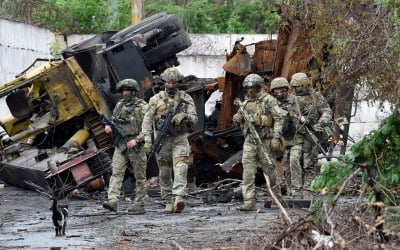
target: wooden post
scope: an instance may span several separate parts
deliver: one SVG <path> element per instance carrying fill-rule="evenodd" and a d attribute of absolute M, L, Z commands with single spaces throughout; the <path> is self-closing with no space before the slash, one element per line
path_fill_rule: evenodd
<path fill-rule="evenodd" d="M 143 0 L 132 0 L 131 5 L 131 18 L 132 24 L 134 24 L 139 22 L 143 19 L 144 15 L 144 7 Z"/>

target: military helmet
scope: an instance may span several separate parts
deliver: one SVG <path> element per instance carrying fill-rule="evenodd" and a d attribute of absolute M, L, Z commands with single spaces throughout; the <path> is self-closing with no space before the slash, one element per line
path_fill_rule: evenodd
<path fill-rule="evenodd" d="M 254 74 L 250 74 L 244 78 L 242 85 L 244 88 L 256 86 L 260 87 L 264 84 L 264 80 L 260 75 L 256 74 L 252 73 Z"/>
<path fill-rule="evenodd" d="M 301 73 L 296 73 L 292 76 L 291 81 L 290 83 L 292 87 L 307 86 L 308 86 L 310 82 L 308 76 L 304 73 L 303 73 L 299 72 Z"/>
<path fill-rule="evenodd" d="M 139 86 L 136 80 L 132 79 L 125 79 L 120 81 L 119 81 L 116 86 L 116 88 L 118 91 L 122 91 L 124 89 L 139 91 Z"/>
<path fill-rule="evenodd" d="M 167 68 L 161 75 L 161 79 L 165 81 L 179 81 L 183 79 L 183 75 L 180 73 L 178 69 L 174 67 L 169 67 L 171 68 Z"/>
<path fill-rule="evenodd" d="M 271 91 L 275 89 L 283 88 L 287 88 L 288 90 L 289 86 L 289 83 L 286 78 L 282 77 L 276 77 L 278 78 L 274 78 L 271 83 L 270 88 Z"/>

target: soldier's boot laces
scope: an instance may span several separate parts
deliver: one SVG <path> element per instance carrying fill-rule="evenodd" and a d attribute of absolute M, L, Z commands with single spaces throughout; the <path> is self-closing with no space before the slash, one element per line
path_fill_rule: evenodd
<path fill-rule="evenodd" d="M 113 201 L 108 201 L 103 203 L 103 208 L 104 208 L 111 211 L 117 211 L 117 202 Z"/>
<path fill-rule="evenodd" d="M 171 202 L 167 202 L 165 206 L 164 211 L 166 213 L 173 213 L 174 211 L 174 204 Z"/>
<path fill-rule="evenodd" d="M 136 215 L 145 214 L 145 210 L 143 205 L 136 205 L 136 204 L 127 210 L 129 211 L 127 212 L 130 212 Z"/>
<path fill-rule="evenodd" d="M 183 197 L 177 196 L 179 197 L 176 197 L 174 205 L 174 212 L 177 213 L 181 213 L 182 211 L 185 207 L 185 199 L 184 201 Z"/>
<path fill-rule="evenodd" d="M 245 202 L 244 205 L 239 208 L 240 211 L 256 211 L 256 205 L 255 201 L 250 201 L 252 202 Z"/>

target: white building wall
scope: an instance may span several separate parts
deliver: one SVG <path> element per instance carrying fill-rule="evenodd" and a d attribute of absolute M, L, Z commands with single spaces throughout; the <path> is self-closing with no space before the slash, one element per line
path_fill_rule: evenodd
<path fill-rule="evenodd" d="M 57 37 L 51 31 L 26 24 L 11 22 L 6 20 L 0 19 L 0 85 L 13 80 L 15 76 L 28 67 L 37 58 L 51 58 L 50 48 L 55 41 Z M 226 54 L 231 52 L 236 40 L 243 38 L 242 44 L 249 45 L 264 40 L 272 38 L 276 38 L 276 35 L 257 35 L 225 34 L 216 35 L 212 34 L 191 34 L 192 46 L 186 50 L 178 54 L 180 64 L 179 68 L 184 75 L 192 74 L 198 77 L 213 78 L 224 76 L 225 73 L 222 67 L 225 62 Z M 379 121 L 388 115 L 388 108 L 381 110 L 362 101 L 358 106 L 354 116 L 351 121 L 350 134 L 356 140 L 366 134 L 371 130 L 377 128 Z M 91 37 L 93 35 L 71 35 L 67 37 L 67 46 L 71 46 Z M 3 108 L 0 101 L 0 115 L 4 114 L 8 110 Z M 247 46 L 248 52 L 252 55 L 254 51 L 254 46 Z"/>
<path fill-rule="evenodd" d="M 47 59 L 51 58 L 50 48 L 55 40 L 55 36 L 51 31 L 26 24 L 8 21 L 9 20 L 0 19 L 0 84 L 3 84 L 12 80 L 21 72 L 31 65 L 36 58 L 42 58 Z"/>

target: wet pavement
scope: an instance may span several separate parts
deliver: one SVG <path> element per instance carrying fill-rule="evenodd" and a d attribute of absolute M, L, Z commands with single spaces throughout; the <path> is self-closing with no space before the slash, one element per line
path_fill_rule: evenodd
<path fill-rule="evenodd" d="M 241 212 L 236 209 L 242 204 L 238 201 L 227 203 L 205 204 L 200 198 L 194 197 L 188 199 L 186 209 L 180 214 L 164 214 L 159 197 L 147 197 L 146 214 L 142 215 L 129 214 L 127 210 L 132 202 L 124 198 L 119 203 L 118 212 L 111 212 L 102 208 L 102 202 L 106 196 L 106 192 L 90 196 L 83 194 L 74 196 L 68 201 L 69 215 L 66 236 L 56 237 L 51 219 L 51 202 L 49 198 L 36 192 L 5 185 L 4 189 L 0 187 L 0 249 L 181 249 L 251 249 L 252 242 L 263 240 L 269 228 L 279 223 L 278 209 L 264 209 L 262 200 L 257 203 L 258 212 Z"/>

